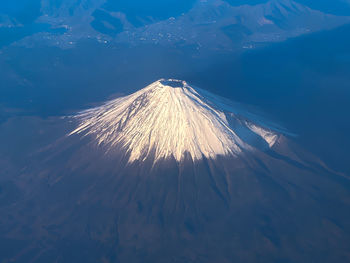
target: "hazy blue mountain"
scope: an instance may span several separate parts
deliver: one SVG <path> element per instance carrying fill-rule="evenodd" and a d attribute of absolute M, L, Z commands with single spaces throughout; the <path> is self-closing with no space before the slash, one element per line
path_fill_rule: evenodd
<path fill-rule="evenodd" d="M 168 43 L 182 45 L 193 45 L 200 49 L 223 50 L 232 50 L 244 48 L 252 48 L 263 43 L 267 43 L 283 41 L 289 38 L 299 36 L 305 34 L 330 29 L 341 25 L 350 22 L 350 17 L 339 17 L 316 11 L 290 0 L 273 0 L 263 4 L 251 5 L 232 6 L 224 2 L 218 1 L 210 1 L 197 3 L 188 13 L 177 18 L 170 19 L 135 30 L 131 30 L 121 34 L 116 38 L 124 42 L 140 43 L 153 43 L 167 45 Z"/>
<path fill-rule="evenodd" d="M 218 50 L 227 51 L 254 47 L 261 44 L 279 41 L 309 33 L 333 28 L 349 22 L 350 18 L 327 14 L 321 11 L 315 10 L 301 3 L 290 0 L 278 0 L 247 2 L 227 2 L 218 0 L 200 1 L 138 1 L 84 0 L 79 1 L 63 0 L 54 2 L 41 0 L 39 16 L 37 10 L 37 5 L 31 5 L 28 11 L 36 14 L 31 17 L 25 19 L 13 11 L 14 6 L 8 6 L 0 17 L 3 21 L 0 28 L 1 46 L 25 38 L 18 44 L 26 46 L 41 45 L 56 46 L 64 48 L 70 47 L 83 39 L 94 39 L 102 43 L 122 43 L 132 45 L 154 44 L 166 46 L 187 46 L 202 50 Z M 15 24 L 22 21 L 35 21 L 31 24 Z"/>
<path fill-rule="evenodd" d="M 348 261 L 350 241 L 349 203 L 350 181 L 348 176 L 330 170 L 316 157 L 308 153 L 295 143 L 293 137 L 266 119 L 261 112 L 255 112 L 247 105 L 238 104 L 199 88 L 193 88 L 185 82 L 174 80 L 159 80 L 151 85 L 127 96 L 117 98 L 79 113 L 61 118 L 54 117 L 44 120 L 33 117 L 14 118 L 0 126 L 0 143 L 8 147 L 0 149 L 0 163 L 3 167 L 0 185 L 0 259 L 4 262 L 75 262 L 139 263 L 148 262 L 263 262 L 332 262 Z"/>

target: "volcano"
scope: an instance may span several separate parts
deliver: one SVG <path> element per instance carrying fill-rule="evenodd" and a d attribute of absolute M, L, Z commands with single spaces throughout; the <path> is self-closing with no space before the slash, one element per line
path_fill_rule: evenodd
<path fill-rule="evenodd" d="M 278 133 L 268 128 L 255 124 L 251 119 L 259 119 L 247 113 L 247 117 L 238 113 L 243 110 L 230 102 L 200 89 L 195 89 L 183 81 L 170 79 L 171 80 L 160 80 L 129 96 L 110 101 L 102 106 L 85 111 L 75 117 L 80 121 L 80 125 L 70 134 L 92 135 L 97 145 L 104 145 L 107 151 L 116 147 L 123 149 L 130 154 L 130 162 L 137 160 L 144 160 L 153 155 L 154 161 L 162 159 L 174 158 L 178 161 L 182 160 L 187 152 L 193 160 L 199 160 L 203 158 L 214 158 L 219 155 L 238 156 L 242 151 L 251 150 L 260 143 L 261 146 L 273 147 L 278 137 Z"/>
<path fill-rule="evenodd" d="M 6 238 L 0 242 L 14 244 L 11 250 L 0 254 L 1 262 L 234 262 L 345 262 L 350 260 L 350 215 L 349 180 L 347 176 L 331 171 L 316 157 L 306 152 L 295 142 L 292 133 L 274 123 L 257 111 L 193 86 L 182 80 L 162 79 L 130 95 L 109 101 L 97 107 L 53 121 L 61 127 L 59 138 L 31 154 L 31 162 L 19 172 L 16 182 L 17 187 L 25 190 L 21 196 L 0 207 L 1 236 Z"/>

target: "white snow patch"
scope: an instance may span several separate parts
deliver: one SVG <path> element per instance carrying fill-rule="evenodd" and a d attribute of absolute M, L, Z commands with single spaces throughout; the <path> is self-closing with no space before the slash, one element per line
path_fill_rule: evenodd
<path fill-rule="evenodd" d="M 263 128 L 250 123 L 248 124 L 247 122 L 247 125 L 251 131 L 252 131 L 258 135 L 265 140 L 268 144 L 270 148 L 275 144 L 278 138 L 278 135 L 275 133 L 267 130 Z"/>

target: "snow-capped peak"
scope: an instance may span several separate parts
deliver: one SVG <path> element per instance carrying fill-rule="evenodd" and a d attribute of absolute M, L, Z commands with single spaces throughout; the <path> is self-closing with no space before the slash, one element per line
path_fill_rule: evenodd
<path fill-rule="evenodd" d="M 232 104 L 217 96 L 200 89 L 195 89 L 183 81 L 171 79 L 161 79 L 131 95 L 110 101 L 101 106 L 84 111 L 73 117 L 79 120 L 79 125 L 70 135 L 76 134 L 91 135 L 98 144 L 105 147 L 107 151 L 117 147 L 125 149 L 129 155 L 129 163 L 138 160 L 143 160 L 151 156 L 155 161 L 165 158 L 174 157 L 177 161 L 181 161 L 187 152 L 195 160 L 206 158 L 214 158 L 218 155 L 226 155 L 237 156 L 245 150 L 253 150 L 259 140 L 265 143 L 267 147 L 272 147 L 278 138 L 278 134 L 249 120 L 249 116 L 253 118 L 248 112 L 246 117 L 239 113 L 240 109 L 234 109 Z"/>

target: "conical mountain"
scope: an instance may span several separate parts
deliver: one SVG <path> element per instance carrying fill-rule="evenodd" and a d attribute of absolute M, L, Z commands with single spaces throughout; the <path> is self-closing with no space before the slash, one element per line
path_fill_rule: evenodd
<path fill-rule="evenodd" d="M 70 135 L 92 136 L 95 143 L 105 147 L 106 152 L 116 147 L 123 148 L 129 155 L 129 162 L 144 160 L 152 155 L 156 161 L 173 157 L 180 162 L 186 153 L 190 155 L 194 161 L 204 158 L 214 158 L 219 155 L 226 156 L 236 156 L 245 151 L 251 151 L 258 147 L 272 148 L 281 133 L 250 113 L 245 111 L 240 106 L 215 95 L 200 89 L 192 87 L 184 81 L 169 79 L 162 79 L 131 95 L 110 101 L 99 107 L 84 111 L 74 117 L 80 124 Z"/>
<path fill-rule="evenodd" d="M 40 124 L 41 135 L 59 133 L 60 139 L 51 142 L 49 146 L 31 155 L 30 164 L 22 168 L 11 187 L 21 189 L 22 196 L 8 198 L 7 203 L 0 205 L 0 231 L 3 244 L 11 243 L 11 250 L 0 250 L 0 261 L 5 262 L 110 262 L 142 263 L 147 262 L 267 262 L 349 262 L 350 239 L 349 206 L 350 183 L 347 177 L 330 171 L 315 157 L 302 150 L 285 131 L 242 106 L 195 87 L 183 81 L 162 79 L 131 95 L 116 99 L 69 117 L 49 121 L 45 130 Z"/>

